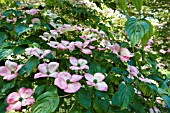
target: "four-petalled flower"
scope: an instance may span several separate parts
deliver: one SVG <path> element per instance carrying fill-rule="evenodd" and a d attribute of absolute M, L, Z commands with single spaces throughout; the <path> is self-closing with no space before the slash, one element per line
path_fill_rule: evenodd
<path fill-rule="evenodd" d="M 105 76 L 101 73 L 95 73 L 94 76 L 88 73 L 84 73 L 86 74 L 84 75 L 87 81 L 86 82 L 88 85 L 93 86 L 98 90 L 103 91 L 107 91 L 108 89 L 108 85 L 103 81 L 105 78 Z"/>
<path fill-rule="evenodd" d="M 59 87 L 59 88 L 64 90 L 64 92 L 71 93 L 75 93 L 76 92 L 80 89 L 81 85 L 78 81 L 82 79 L 83 77 L 84 76 L 73 74 L 72 76 L 70 73 L 66 72 L 61 72 L 57 75 L 59 76 L 55 79 L 54 84 Z"/>
<path fill-rule="evenodd" d="M 10 93 L 7 97 L 7 100 L 6 100 L 8 104 L 7 108 L 6 109 L 7 113 L 8 112 L 11 110 L 21 110 L 22 105 L 23 106 L 27 106 L 28 104 L 28 106 L 32 105 L 35 101 L 33 97 L 32 99 L 31 96 L 34 92 L 32 89 L 23 87 L 21 88 L 20 88 L 18 92 L 14 92 Z"/>
<path fill-rule="evenodd" d="M 77 59 L 74 57 L 70 57 L 70 59 L 69 59 L 71 64 L 74 66 L 70 66 L 70 69 L 73 70 L 78 70 L 89 69 L 89 66 L 85 64 L 87 64 L 87 60 L 83 59 Z"/>
<path fill-rule="evenodd" d="M 19 65 L 15 62 L 9 61 L 11 60 L 7 60 L 5 63 L 5 66 L 0 66 L 0 75 L 4 77 L 2 78 L 8 81 L 14 79 L 18 74 L 19 69 L 22 69 L 20 68 L 24 65 L 23 64 Z"/>

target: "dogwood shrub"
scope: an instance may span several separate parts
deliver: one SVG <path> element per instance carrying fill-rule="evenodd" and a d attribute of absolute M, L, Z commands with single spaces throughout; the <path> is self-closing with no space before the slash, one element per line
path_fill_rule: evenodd
<path fill-rule="evenodd" d="M 113 10 L 106 4 L 113 4 L 107 1 L 102 3 L 86 1 L 83 2 L 63 1 L 58 0 L 54 1 L 47 0 L 45 4 L 33 5 L 20 2 L 12 2 L 8 9 L 4 9 L 0 17 L 0 64 L 0 87 L 1 91 L 0 98 L 0 111 L 3 113 L 7 112 L 50 113 L 66 112 L 71 113 L 130 113 L 135 112 L 143 113 L 152 112 L 150 113 L 168 112 L 170 106 L 169 81 L 168 77 L 159 71 L 159 67 L 153 53 L 149 50 L 154 42 L 151 38 L 153 38 L 153 26 L 149 21 L 145 19 L 129 17 L 126 13 L 127 6 L 125 1 L 118 1 L 119 6 L 124 13 L 123 15 L 117 10 Z M 137 2 L 131 2 L 139 12 L 142 6 L 138 5 Z M 123 25 L 124 27 L 120 28 L 116 25 L 122 23 L 115 19 L 124 19 Z M 113 21 L 117 21 L 114 28 Z M 97 3 L 100 7 L 96 7 Z M 120 32 L 122 28 L 125 30 Z"/>

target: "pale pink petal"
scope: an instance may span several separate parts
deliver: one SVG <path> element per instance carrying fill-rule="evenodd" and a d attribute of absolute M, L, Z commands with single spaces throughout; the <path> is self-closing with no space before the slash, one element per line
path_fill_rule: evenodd
<path fill-rule="evenodd" d="M 90 45 L 86 47 L 90 48 L 88 49 L 95 49 L 95 47 Z"/>
<path fill-rule="evenodd" d="M 2 79 L 9 81 L 15 78 L 16 78 L 17 74 L 11 74 L 7 76 L 2 77 L 4 78 Z"/>
<path fill-rule="evenodd" d="M 70 93 L 74 93 L 78 91 L 80 89 L 81 85 L 79 82 L 76 82 L 68 84 L 68 86 L 65 90 L 64 88 L 64 92 Z"/>
<path fill-rule="evenodd" d="M 66 89 L 67 88 L 67 84 L 65 80 L 63 78 L 57 77 L 54 82 L 54 85 L 58 86 L 60 89 Z"/>
<path fill-rule="evenodd" d="M 70 80 L 70 82 L 76 82 L 82 79 L 84 77 L 80 75 L 73 74 Z"/>
<path fill-rule="evenodd" d="M 86 81 L 87 84 L 91 86 L 96 86 L 96 84 L 94 82 Z"/>
<path fill-rule="evenodd" d="M 72 42 L 69 44 L 70 45 L 66 47 L 70 50 L 74 50 L 75 49 L 74 42 Z"/>
<path fill-rule="evenodd" d="M 47 76 L 49 75 L 41 73 L 37 73 L 34 75 L 34 79 L 45 77 L 49 77 Z"/>
<path fill-rule="evenodd" d="M 57 46 L 58 49 L 62 50 L 66 50 L 68 48 L 60 43 L 58 43 Z"/>
<path fill-rule="evenodd" d="M 40 24 L 41 22 L 39 18 L 34 18 L 31 20 L 32 24 L 36 23 Z"/>
<path fill-rule="evenodd" d="M 87 64 L 87 60 L 83 59 L 78 59 L 78 64 L 80 64 L 80 66 L 86 65 Z"/>
<path fill-rule="evenodd" d="M 70 70 L 81 70 L 81 68 L 76 66 L 70 66 Z"/>
<path fill-rule="evenodd" d="M 84 73 L 86 74 L 84 75 L 86 79 L 87 80 L 91 82 L 93 82 L 94 78 L 94 76 L 88 73 Z"/>
<path fill-rule="evenodd" d="M 49 41 L 47 40 L 49 39 L 44 36 L 38 36 L 45 41 Z"/>
<path fill-rule="evenodd" d="M 118 56 L 122 62 L 126 62 L 130 60 L 130 57 L 124 56 Z"/>
<path fill-rule="evenodd" d="M 26 56 L 27 55 L 31 55 L 32 48 L 26 48 L 25 51 Z"/>
<path fill-rule="evenodd" d="M 6 111 L 9 112 L 11 110 L 21 110 L 21 102 L 19 100 L 18 102 L 11 104 L 10 104 L 7 106 Z"/>
<path fill-rule="evenodd" d="M 95 73 L 94 75 L 94 79 L 98 80 L 96 81 L 99 82 L 100 82 L 104 80 L 105 78 L 105 76 L 101 73 Z"/>
<path fill-rule="evenodd" d="M 5 67 L 6 65 L 11 71 L 15 71 L 17 68 L 18 64 L 9 60 L 8 59 L 5 63 Z"/>
<path fill-rule="evenodd" d="M 58 69 L 59 65 L 59 63 L 57 62 L 50 62 L 48 65 L 48 72 L 52 73 L 56 71 Z"/>
<path fill-rule="evenodd" d="M 35 102 L 34 98 L 26 98 L 24 99 L 23 99 L 21 103 L 22 103 L 22 106 L 26 106 L 26 105 L 30 106 L 31 105 Z"/>
<path fill-rule="evenodd" d="M 0 69 L 0 75 L 3 76 L 7 76 L 11 74 L 11 70 L 7 67 L 5 66 L 1 66 Z"/>
<path fill-rule="evenodd" d="M 71 74 L 67 72 L 61 72 L 58 74 L 58 78 L 59 77 L 65 80 L 65 81 L 69 79 L 70 81 L 71 77 Z"/>
<path fill-rule="evenodd" d="M 78 36 L 82 39 L 85 40 L 86 39 L 85 36 Z"/>
<path fill-rule="evenodd" d="M 27 88 L 24 87 L 20 88 L 18 92 L 23 99 L 30 97 L 34 92 L 31 88 Z"/>
<path fill-rule="evenodd" d="M 58 72 L 54 72 L 50 74 L 49 77 L 57 78 L 58 76 Z"/>
<path fill-rule="evenodd" d="M 40 54 L 42 54 L 44 52 L 38 49 L 34 49 L 31 51 L 31 55 L 33 55 L 39 58 L 40 58 Z"/>
<path fill-rule="evenodd" d="M 78 64 L 78 60 L 74 57 L 70 57 L 70 59 L 69 59 L 71 64 L 74 66 L 77 66 Z"/>
<path fill-rule="evenodd" d="M 43 58 L 48 55 L 48 54 L 52 52 L 51 50 L 45 50 L 41 57 L 42 58 Z"/>
<path fill-rule="evenodd" d="M 86 40 L 83 45 L 84 48 L 88 46 L 90 42 L 89 40 Z"/>
<path fill-rule="evenodd" d="M 8 104 L 17 103 L 15 102 L 19 101 L 20 97 L 19 93 L 15 92 L 10 93 L 7 97 L 7 100 L 6 100 Z"/>
<path fill-rule="evenodd" d="M 88 71 L 89 67 L 88 65 L 84 65 L 80 67 L 81 70 L 86 69 L 87 69 Z"/>
<path fill-rule="evenodd" d="M 103 51 L 107 48 L 98 48 L 98 50 Z"/>
<path fill-rule="evenodd" d="M 43 64 L 39 64 L 38 67 L 38 69 L 41 73 L 46 74 L 48 71 L 48 64 L 44 63 Z"/>
<path fill-rule="evenodd" d="M 130 66 L 130 74 L 135 75 L 133 76 L 137 76 L 137 75 L 139 72 L 137 68 L 133 66 Z"/>
<path fill-rule="evenodd" d="M 23 65 L 24 67 L 24 64 L 19 64 L 21 65 L 18 65 L 16 70 L 15 71 L 16 74 L 22 67 Z"/>
<path fill-rule="evenodd" d="M 82 49 L 81 51 L 85 54 L 92 54 L 92 51 L 89 49 Z"/>
<path fill-rule="evenodd" d="M 74 42 L 74 45 L 79 48 L 81 49 L 83 45 L 83 43 L 79 41 L 75 41 L 77 42 Z"/>
<path fill-rule="evenodd" d="M 99 82 L 98 84 L 97 82 L 96 89 L 102 91 L 107 91 L 108 89 L 108 85 L 104 82 Z"/>
<path fill-rule="evenodd" d="M 50 41 L 50 43 L 47 43 L 48 45 L 54 48 L 58 48 L 57 47 L 59 43 L 59 42 L 54 41 Z"/>
<path fill-rule="evenodd" d="M 92 38 L 90 41 L 92 42 L 98 40 L 96 38 Z"/>
<path fill-rule="evenodd" d="M 64 46 L 68 46 L 70 42 L 63 40 L 61 42 Z"/>
<path fill-rule="evenodd" d="M 121 57 L 122 56 L 132 57 L 133 56 L 132 52 L 131 54 L 127 48 L 121 48 L 120 53 Z"/>

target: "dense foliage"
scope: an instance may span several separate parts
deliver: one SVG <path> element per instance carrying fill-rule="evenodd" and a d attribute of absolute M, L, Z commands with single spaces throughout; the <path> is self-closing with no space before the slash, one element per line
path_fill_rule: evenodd
<path fill-rule="evenodd" d="M 101 113 L 156 113 L 166 113 L 170 112 L 170 78 L 169 53 L 170 55 L 169 40 L 169 18 L 168 2 L 167 4 L 162 0 L 153 2 L 149 0 L 86 0 L 82 1 L 70 0 L 47 0 L 35 3 L 20 1 L 0 0 L 1 5 L 0 14 L 0 64 L 0 113 L 10 112 L 11 113 L 18 113 L 22 112 L 27 113 Z"/>

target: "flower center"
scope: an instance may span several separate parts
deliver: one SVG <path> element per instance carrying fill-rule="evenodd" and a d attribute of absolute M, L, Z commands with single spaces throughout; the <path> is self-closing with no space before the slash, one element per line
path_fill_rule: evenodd
<path fill-rule="evenodd" d="M 21 103 L 23 99 L 20 97 L 19 100 Z"/>
<path fill-rule="evenodd" d="M 66 83 L 69 84 L 70 82 L 69 78 L 68 80 L 67 78 Z"/>
<path fill-rule="evenodd" d="M 49 73 L 51 72 L 47 72 L 47 75 L 51 74 Z"/>
<path fill-rule="evenodd" d="M 95 78 L 93 81 L 96 85 L 97 81 Z"/>

